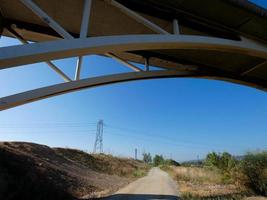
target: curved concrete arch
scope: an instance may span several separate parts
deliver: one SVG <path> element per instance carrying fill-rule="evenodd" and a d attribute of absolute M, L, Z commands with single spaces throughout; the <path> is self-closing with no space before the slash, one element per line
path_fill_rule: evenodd
<path fill-rule="evenodd" d="M 1 15 L 3 34 L 18 39 L 23 45 L 0 47 L 0 70 L 23 65 L 44 62 L 65 80 L 69 82 L 37 89 L 5 97 L 0 98 L 0 110 L 3 110 L 28 103 L 58 95 L 87 88 L 127 81 L 147 79 L 177 77 L 192 77 L 222 80 L 241 84 L 267 91 L 267 46 L 265 34 L 262 30 L 265 25 L 263 16 L 257 16 L 251 6 L 249 10 L 239 8 L 225 1 L 224 6 L 234 13 L 238 8 L 244 15 L 239 17 L 237 13 L 222 15 L 216 12 L 212 15 L 205 16 L 205 9 L 197 14 L 194 10 L 194 0 L 188 4 L 188 8 L 170 3 L 168 4 L 178 12 L 175 14 L 162 4 L 147 4 L 147 12 L 136 10 L 136 6 L 116 0 L 94 1 L 94 7 L 91 0 L 84 1 L 82 19 L 78 14 L 69 15 L 70 11 L 74 10 L 78 13 L 81 7 L 76 3 L 62 1 L 60 5 L 64 5 L 64 9 L 60 10 L 60 19 L 57 11 L 53 7 L 52 0 L 47 5 L 45 9 L 32 0 L 21 0 L 16 3 L 6 1 L 3 6 L 4 13 L 12 13 L 16 8 L 20 8 L 14 17 Z M 83 55 L 98 54 L 108 56 L 114 59 L 137 72 L 110 75 L 80 80 Z M 75 76 L 75 81 L 53 64 L 52 60 L 68 58 L 69 57 L 78 57 Z M 233 30 L 233 25 L 231 21 L 221 24 L 216 21 L 217 17 L 228 19 L 233 15 L 238 25 L 237 30 Z M 187 20 L 179 23 L 176 15 L 182 11 L 186 13 L 188 20 L 192 17 L 193 21 Z M 169 70 L 150 71 L 149 65 Z M 140 67 L 134 66 L 130 61 L 145 65 L 145 71 Z M 103 20 L 108 17 L 114 18 L 107 26 Z M 39 22 L 33 19 L 32 13 L 40 18 Z M 127 19 L 122 22 L 128 26 L 121 26 L 118 20 Z M 94 16 L 90 18 L 91 9 L 93 9 Z M 88 37 L 89 29 L 94 37 Z M 75 26 L 80 23 L 80 30 Z M 29 44 L 28 40 L 37 42 Z M 254 31 L 248 30 L 251 25 Z M 219 4 L 214 1 L 214 7 Z M 167 20 L 163 18 L 168 13 Z M 128 20 L 125 15 L 133 20 Z M 114 10 L 111 6 L 118 8 Z M 154 32 L 160 34 L 149 34 Z M 142 5 L 141 0 L 138 5 Z M 166 24 L 162 24 L 163 19 Z M 104 32 L 107 36 L 102 36 Z M 197 33 L 202 35 L 193 35 Z"/>
<path fill-rule="evenodd" d="M 154 35 L 129 35 L 109 36 L 59 40 L 55 41 L 43 42 L 19 46 L 3 47 L 0 51 L 0 69 L 10 68 L 11 67 L 39 62 L 76 56 L 80 56 L 92 54 L 104 54 L 108 52 L 119 52 L 123 52 L 141 50 L 166 49 L 187 49 L 210 50 L 237 53 L 253 56 L 265 59 L 267 59 L 267 45 L 246 39 L 239 41 L 211 37 L 201 36 L 175 35 Z"/>
<path fill-rule="evenodd" d="M 201 73 L 193 71 L 180 71 L 162 70 L 157 71 L 148 71 L 124 73 L 120 74 L 109 75 L 98 77 L 84 79 L 77 81 L 68 82 L 55 85 L 32 90 L 17 94 L 1 98 L 0 99 L 0 111 L 4 110 L 25 104 L 36 101 L 59 95 L 80 90 L 84 89 L 89 88 L 122 82 L 132 81 L 137 80 L 154 79 L 163 78 L 186 77 L 213 79 L 226 81 L 236 83 L 253 87 L 264 90 L 264 88 L 258 88 L 258 86 L 241 80 L 237 80 L 225 77 L 221 77 L 213 75 L 201 75 Z"/>

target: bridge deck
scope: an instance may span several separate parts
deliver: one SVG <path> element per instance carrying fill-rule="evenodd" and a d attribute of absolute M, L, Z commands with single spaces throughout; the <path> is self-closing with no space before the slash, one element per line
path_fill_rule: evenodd
<path fill-rule="evenodd" d="M 187 77 L 205 77 L 233 81 L 265 90 L 267 89 L 267 11 L 245 0 L 116 0 L 92 0 L 87 38 L 80 38 L 81 27 L 84 11 L 84 0 L 19 0 L 15 1 L 5 0 L 0 0 L 0 33 L 6 36 L 17 37 L 25 44 L 29 41 L 33 41 L 39 44 L 37 45 L 0 48 L 0 69 L 44 61 L 68 81 L 70 80 L 48 60 L 91 54 L 99 54 L 113 57 L 134 70 L 140 71 L 126 61 L 132 61 L 143 64 L 149 61 L 149 65 L 157 66 L 164 69 L 190 72 Z M 63 38 L 62 34 L 50 25 L 48 17 L 38 16 L 24 2 L 33 2 L 57 23 L 61 26 L 68 38 Z M 105 42 L 113 45 L 105 47 Z M 111 36 L 118 36 L 115 41 Z M 76 44 L 81 44 L 80 48 Z M 58 49 L 57 53 L 53 49 Z"/>

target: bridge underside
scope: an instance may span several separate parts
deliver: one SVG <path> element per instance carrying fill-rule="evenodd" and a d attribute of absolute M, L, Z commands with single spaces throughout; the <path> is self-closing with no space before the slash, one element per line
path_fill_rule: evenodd
<path fill-rule="evenodd" d="M 48 0 L 23 0 L 17 1 L 1 0 L 0 27 L 0 33 L 5 36 L 17 38 L 23 45 L 0 47 L 0 70 L 33 63 L 44 62 L 64 79 L 64 83 L 29 91 L 0 98 L 0 111 L 34 101 L 86 88 L 120 82 L 157 78 L 180 77 L 192 77 L 222 80 L 241 84 L 267 91 L 267 14 L 265 10 L 243 0 L 206 0 L 202 1 L 188 0 L 116 0 L 60 0 L 56 1 Z M 83 56 L 95 54 L 110 57 L 134 71 L 129 73 L 101 76 L 94 78 L 80 79 Z M 61 59 L 70 57 L 77 57 L 76 72 L 73 79 L 68 76 L 54 64 L 51 60 Z M 152 70 L 150 66 L 157 66 L 160 70 Z M 137 67 L 135 63 L 143 64 L 143 67 Z"/>

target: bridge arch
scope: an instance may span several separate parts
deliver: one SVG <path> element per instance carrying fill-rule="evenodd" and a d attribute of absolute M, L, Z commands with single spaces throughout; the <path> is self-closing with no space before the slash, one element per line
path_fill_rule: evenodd
<path fill-rule="evenodd" d="M 65 83 L 58 84 L 37 89 L 28 91 L 13 95 L 5 97 L 0 99 L 0 111 L 4 110 L 29 103 L 48 98 L 64 94 L 81 90 L 112 84 L 132 81 L 153 79 L 170 78 L 184 78 L 188 77 L 193 78 L 201 78 L 219 80 L 240 84 L 249 86 L 254 87 L 258 87 L 255 85 L 251 85 L 251 84 L 241 80 L 237 81 L 237 80 L 225 77 L 221 77 L 200 75 L 199 73 L 184 71 L 158 70 L 160 71 L 138 72 L 123 73 L 119 74 L 107 75 L 99 77 L 84 79 L 77 81 L 73 81 Z M 266 92 L 266 89 L 262 88 L 257 89 L 262 89 Z"/>
<path fill-rule="evenodd" d="M 41 1 L 43 0 L 21 0 L 14 2 L 2 0 L 0 16 L 0 34 L 18 39 L 22 44 L 8 47 L 0 47 L 0 70 L 32 63 L 44 62 L 59 75 L 64 79 L 65 83 L 54 85 L 0 98 L 0 110 L 6 109 L 58 95 L 83 89 L 120 82 L 148 79 L 178 77 L 191 77 L 221 80 L 245 85 L 267 91 L 267 11 L 248 2 L 241 2 L 233 0 L 214 0 L 208 2 L 213 9 L 226 8 L 225 13 L 220 10 L 207 15 L 205 6 L 194 11 L 196 0 L 187 0 L 186 6 L 182 2 L 174 4 L 172 0 L 166 0 L 162 3 L 155 1 L 131 0 L 127 1 L 119 0 L 95 0 L 71 1 L 58 0 L 57 4 L 65 8 L 55 13 L 54 0 Z M 95 54 L 110 57 L 136 72 L 109 75 L 92 78 L 80 79 L 81 70 L 83 61 L 83 56 Z M 69 57 L 78 57 L 74 79 L 65 74 L 63 70 L 59 69 L 51 60 L 68 58 Z M 160 70 L 152 70 L 150 66 L 157 66 Z M 137 67 L 134 63 L 144 64 L 144 67 Z M 73 12 L 77 14 L 68 15 Z"/>

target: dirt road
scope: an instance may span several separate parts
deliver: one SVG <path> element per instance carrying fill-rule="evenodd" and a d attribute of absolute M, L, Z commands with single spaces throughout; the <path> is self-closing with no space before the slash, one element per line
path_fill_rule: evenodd
<path fill-rule="evenodd" d="M 158 199 L 175 200 L 179 199 L 178 197 L 177 186 L 176 184 L 167 173 L 163 171 L 158 168 L 152 168 L 148 174 L 148 175 L 133 182 L 124 188 L 120 190 L 115 194 L 109 197 L 105 198 L 105 200 L 149 200 Z"/>

